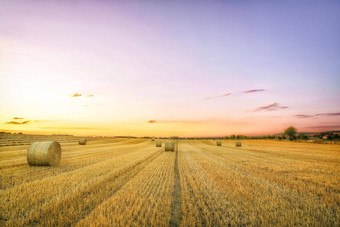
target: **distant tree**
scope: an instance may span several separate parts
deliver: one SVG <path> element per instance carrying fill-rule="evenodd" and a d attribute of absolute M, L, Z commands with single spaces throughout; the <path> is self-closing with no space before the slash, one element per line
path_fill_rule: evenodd
<path fill-rule="evenodd" d="M 319 135 L 319 138 L 322 139 L 324 135 L 325 137 L 326 133 L 325 132 L 321 132 Z"/>
<path fill-rule="evenodd" d="M 270 139 L 275 139 L 275 136 L 268 135 L 267 138 Z"/>
<path fill-rule="evenodd" d="M 235 139 L 237 137 L 235 135 L 231 135 L 230 138 L 231 139 Z"/>
<path fill-rule="evenodd" d="M 301 135 L 301 139 L 304 140 L 308 140 L 309 139 L 307 135 L 303 133 Z"/>
<path fill-rule="evenodd" d="M 307 140 L 308 138 L 308 136 L 306 134 L 302 133 L 298 135 L 297 134 L 297 139 L 302 140 Z"/>
<path fill-rule="evenodd" d="M 297 129 L 295 127 L 291 126 L 287 128 L 284 132 L 287 138 L 287 139 L 291 140 L 295 140 L 296 138 Z"/>
<path fill-rule="evenodd" d="M 333 140 L 333 135 L 327 135 L 327 140 Z"/>

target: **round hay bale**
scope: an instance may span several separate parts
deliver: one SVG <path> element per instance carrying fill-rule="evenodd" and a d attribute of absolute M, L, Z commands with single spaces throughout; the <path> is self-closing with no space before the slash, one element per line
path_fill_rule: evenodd
<path fill-rule="evenodd" d="M 238 141 L 235 143 L 236 147 L 241 147 L 242 146 L 241 142 Z"/>
<path fill-rule="evenodd" d="M 217 146 L 221 146 L 222 145 L 221 141 L 217 141 L 216 144 Z"/>
<path fill-rule="evenodd" d="M 44 166 L 48 165 L 51 166 L 57 166 L 59 163 L 61 158 L 62 150 L 61 152 L 61 147 L 59 143 L 55 141 L 47 141 L 43 142 L 36 142 L 32 143 L 27 152 L 27 160 L 29 165 L 33 165 Z"/>
<path fill-rule="evenodd" d="M 175 145 L 173 141 L 166 141 L 165 144 L 165 151 L 174 151 L 175 147 Z"/>
<path fill-rule="evenodd" d="M 85 138 L 80 138 L 79 143 L 79 145 L 86 145 L 87 143 L 87 139 Z"/>
<path fill-rule="evenodd" d="M 162 142 L 160 141 L 156 141 L 156 147 L 162 147 Z"/>
<path fill-rule="evenodd" d="M 152 140 L 153 141 L 155 141 L 155 137 L 153 135 Z"/>

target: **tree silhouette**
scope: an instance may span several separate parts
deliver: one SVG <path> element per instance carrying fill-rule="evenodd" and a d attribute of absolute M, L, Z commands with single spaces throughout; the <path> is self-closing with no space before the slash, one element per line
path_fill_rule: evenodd
<path fill-rule="evenodd" d="M 284 132 L 286 135 L 287 139 L 291 140 L 295 140 L 296 138 L 295 134 L 297 133 L 297 129 L 295 127 L 291 126 L 287 128 Z"/>

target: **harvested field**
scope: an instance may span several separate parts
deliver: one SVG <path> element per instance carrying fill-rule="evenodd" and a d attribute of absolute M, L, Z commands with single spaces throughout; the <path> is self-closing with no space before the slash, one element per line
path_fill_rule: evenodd
<path fill-rule="evenodd" d="M 39 135 L 19 134 L 0 134 L 0 147 L 5 146 L 12 146 L 29 145 L 34 142 L 49 141 L 57 141 L 60 143 L 71 143 L 78 142 L 80 138 L 81 137 L 77 137 L 70 135 Z M 107 139 L 100 137 L 89 137 L 86 139 L 92 141 L 96 140 L 100 140 Z"/>
<path fill-rule="evenodd" d="M 86 146 L 78 146 L 78 139 L 72 142 L 61 144 L 63 155 L 58 167 L 40 166 L 28 166 L 26 158 L 28 145 L 0 147 L 0 226 L 40 225 L 117 226 L 222 226 L 229 225 L 303 225 L 336 226 L 340 220 L 340 145 L 314 144 L 257 140 L 242 140 L 242 147 L 235 147 L 235 141 L 225 139 L 220 146 L 216 146 L 216 141 L 178 141 L 178 152 L 164 152 L 164 147 L 155 147 L 155 143 L 146 139 L 106 139 L 89 141 Z"/>

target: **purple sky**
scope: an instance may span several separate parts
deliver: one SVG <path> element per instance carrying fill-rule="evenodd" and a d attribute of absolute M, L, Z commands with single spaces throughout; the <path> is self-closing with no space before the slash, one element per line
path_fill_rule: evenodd
<path fill-rule="evenodd" d="M 289 125 L 294 125 L 301 131 L 315 131 L 340 129 L 340 72 L 340 1 L 198 1 L 128 1 L 12 1 L 0 1 L 0 60 L 1 130 L 30 130 L 36 132 L 58 132 L 67 128 L 73 133 L 85 128 L 80 134 L 183 135 L 227 135 L 231 133 L 260 134 L 279 132 Z M 22 117 L 31 122 L 26 124 L 8 124 L 13 117 Z M 75 92 L 83 96 L 70 98 Z M 156 119 L 155 123 L 147 122 Z"/>

